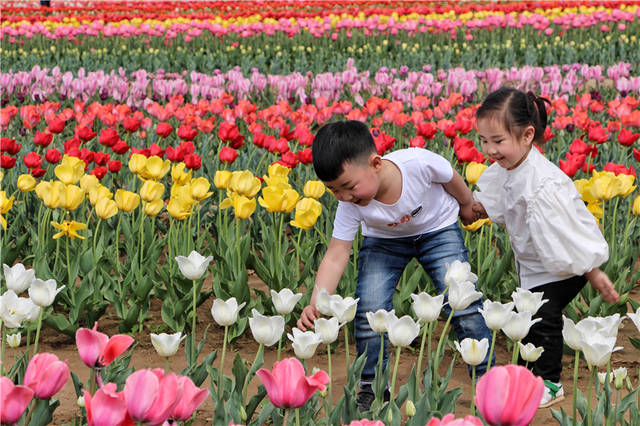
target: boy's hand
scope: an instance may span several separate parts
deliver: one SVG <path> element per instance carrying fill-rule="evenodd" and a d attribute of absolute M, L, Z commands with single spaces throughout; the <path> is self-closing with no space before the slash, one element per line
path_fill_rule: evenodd
<path fill-rule="evenodd" d="M 297 327 L 303 332 L 307 330 L 307 328 L 314 329 L 314 322 L 318 317 L 318 312 L 314 306 L 308 304 L 303 310 L 301 316 L 297 322 Z"/>
<path fill-rule="evenodd" d="M 595 269 L 585 274 L 590 283 L 601 295 L 604 300 L 609 303 L 613 303 L 618 302 L 619 296 L 607 274 L 598 268 Z"/>
<path fill-rule="evenodd" d="M 485 219 L 489 217 L 481 202 L 477 201 L 473 201 L 472 205 L 472 209 L 474 213 L 475 220 Z"/>
<path fill-rule="evenodd" d="M 463 205 L 460 205 L 460 210 L 459 214 L 461 218 L 463 225 L 468 225 L 476 221 L 475 217 L 476 215 L 472 208 L 473 204 L 473 202 L 468 203 Z"/>

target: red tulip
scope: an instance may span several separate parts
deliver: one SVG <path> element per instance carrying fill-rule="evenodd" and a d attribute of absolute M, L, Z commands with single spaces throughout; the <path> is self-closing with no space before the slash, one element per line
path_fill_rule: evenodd
<path fill-rule="evenodd" d="M 50 163 L 54 164 L 58 163 L 61 159 L 62 156 L 59 150 L 55 148 L 48 148 L 45 154 L 45 160 Z"/>
<path fill-rule="evenodd" d="M 192 380 L 186 376 L 178 376 L 177 380 L 178 386 L 182 388 L 182 395 L 174 409 L 171 417 L 173 420 L 184 421 L 190 419 L 194 411 L 202 404 L 209 394 L 209 390 L 196 387 Z"/>
<path fill-rule="evenodd" d="M 57 117 L 55 117 L 50 120 L 49 119 L 48 126 L 49 130 L 51 133 L 58 134 L 63 132 L 66 124 L 65 120 L 61 119 Z"/>
<path fill-rule="evenodd" d="M 185 155 L 184 160 L 185 166 L 190 169 L 197 170 L 201 169 L 201 160 L 197 153 L 193 153 L 191 154 Z"/>
<path fill-rule="evenodd" d="M 290 149 L 289 144 L 287 140 L 283 138 L 279 138 L 272 143 L 268 146 L 266 148 L 272 153 L 277 153 L 282 154 L 289 151 Z"/>
<path fill-rule="evenodd" d="M 192 141 L 197 135 L 198 134 L 198 130 L 192 128 L 191 126 L 182 124 L 178 129 L 177 134 L 177 135 L 180 139 L 188 141 Z"/>
<path fill-rule="evenodd" d="M 66 362 L 60 361 L 56 355 L 49 353 L 39 353 L 32 358 L 27 367 L 24 379 L 24 385 L 30 387 L 34 392 L 36 397 L 40 399 L 48 399 L 60 391 L 70 377 L 69 369 Z"/>
<path fill-rule="evenodd" d="M 164 156 L 165 152 L 166 151 L 159 146 L 159 145 L 154 142 L 149 147 L 149 152 L 151 156 L 165 157 Z"/>
<path fill-rule="evenodd" d="M 308 164 L 312 163 L 312 152 L 311 148 L 306 148 L 298 151 L 297 156 L 298 160 L 303 164 Z"/>
<path fill-rule="evenodd" d="M 523 366 L 509 365 L 493 367 L 477 382 L 475 401 L 476 405 L 486 421 L 491 425 L 503 425 L 524 426 L 529 424 L 537 412 L 545 387 L 542 378 L 534 376 L 532 372 Z"/>
<path fill-rule="evenodd" d="M 108 146 L 111 147 L 115 145 L 120 139 L 119 135 L 117 131 L 111 128 L 105 128 L 101 130 L 99 137 L 99 143 L 104 146 Z"/>
<path fill-rule="evenodd" d="M 38 153 L 34 152 L 30 152 L 23 157 L 23 160 L 26 167 L 30 169 L 36 168 L 41 166 L 42 162 L 42 158 L 41 157 Z"/>
<path fill-rule="evenodd" d="M 84 328 L 78 329 L 76 333 L 76 343 L 82 361 L 90 368 L 101 368 L 111 363 L 133 343 L 134 339 L 126 335 L 115 335 L 110 338 L 105 334 L 97 331 L 97 321 L 92 329 Z"/>
<path fill-rule="evenodd" d="M 237 125 L 235 123 L 225 122 L 221 122 L 219 128 L 218 132 L 218 136 L 222 142 L 227 143 L 232 143 L 240 140 L 242 141 L 245 137 L 240 135 Z"/>
<path fill-rule="evenodd" d="M 122 123 L 123 127 L 127 132 L 132 133 L 136 131 L 140 128 L 141 124 L 138 120 L 131 116 L 125 116 Z"/>
<path fill-rule="evenodd" d="M 602 143 L 607 142 L 608 136 L 605 130 L 601 126 L 600 122 L 591 122 L 587 132 L 589 140 L 590 140 L 596 143 Z"/>
<path fill-rule="evenodd" d="M 0 139 L 0 152 L 6 152 L 9 154 L 13 155 L 17 154 L 19 150 L 20 150 L 22 145 L 20 144 L 16 144 L 15 139 L 11 139 L 7 137 L 3 137 L 1 138 Z"/>
<path fill-rule="evenodd" d="M 51 143 L 53 139 L 53 135 L 52 133 L 48 133 L 40 132 L 36 130 L 36 134 L 34 136 L 34 144 L 37 145 L 41 146 L 46 147 Z"/>
<path fill-rule="evenodd" d="M 89 127 L 84 125 L 80 125 L 75 128 L 75 135 L 79 138 L 84 142 L 86 142 L 92 139 L 96 136 L 96 133 Z"/>
<path fill-rule="evenodd" d="M 636 161 L 640 162 L 640 150 L 633 148 L 633 155 L 636 160 Z"/>
<path fill-rule="evenodd" d="M 134 425 L 134 423 L 128 415 L 124 392 L 117 393 L 115 383 L 108 383 L 98 390 L 92 397 L 88 391 L 83 389 L 85 406 L 87 413 L 87 419 L 89 426 L 117 426 Z"/>
<path fill-rule="evenodd" d="M 121 162 L 118 160 L 113 160 L 108 162 L 108 168 L 110 172 L 116 173 L 120 171 L 122 166 Z"/>
<path fill-rule="evenodd" d="M 172 146 L 168 146 L 166 149 L 166 158 L 173 162 L 180 162 L 184 160 L 185 153 L 184 152 L 180 147 L 173 148 Z"/>
<path fill-rule="evenodd" d="M 223 163 L 232 164 L 238 156 L 238 154 L 236 150 L 227 146 L 223 146 L 220 151 L 219 157 L 221 162 Z"/>
<path fill-rule="evenodd" d="M 106 175 L 107 171 L 107 167 L 102 166 L 98 166 L 91 170 L 90 173 L 91 174 L 95 176 L 100 180 Z"/>
<path fill-rule="evenodd" d="M 436 124 L 432 122 L 420 122 L 416 128 L 418 136 L 422 136 L 428 140 L 433 139 L 438 130 Z"/>
<path fill-rule="evenodd" d="M 567 175 L 572 178 L 583 165 L 586 159 L 586 154 L 576 154 L 569 152 L 566 155 L 566 161 L 562 160 L 559 160 L 559 168 Z"/>
<path fill-rule="evenodd" d="M 176 375 L 172 373 L 165 375 L 163 370 L 159 369 L 143 369 L 135 372 L 128 377 L 125 384 L 124 392 L 128 413 L 134 421 L 155 425 L 161 424 L 169 418 L 177 404 L 179 403 L 183 392 L 178 383 Z"/>
<path fill-rule="evenodd" d="M 278 163 L 285 166 L 289 168 L 293 168 L 294 167 L 298 164 L 298 160 L 297 155 L 290 151 L 288 151 L 281 155 L 281 160 L 277 161 L 277 163 Z"/>
<path fill-rule="evenodd" d="M 424 138 L 421 136 L 416 136 L 410 140 L 410 147 L 424 148 L 426 142 Z"/>
<path fill-rule="evenodd" d="M 26 410 L 34 395 L 34 392 L 29 387 L 20 385 L 14 385 L 12 381 L 8 378 L 3 376 L 0 379 L 0 395 L 2 396 L 0 399 L 0 422 L 3 424 L 14 424 L 20 419 Z"/>
<path fill-rule="evenodd" d="M 325 391 L 325 385 L 329 383 L 330 379 L 325 371 L 319 371 L 312 376 L 306 378 L 304 367 L 297 358 L 286 358 L 279 362 L 275 362 L 272 371 L 261 368 L 256 373 L 263 383 L 266 389 L 270 400 L 276 407 L 283 408 L 297 408 L 305 404 L 311 397 L 316 390 Z"/>
<path fill-rule="evenodd" d="M 555 136 L 550 127 L 546 127 L 543 135 L 544 141 L 545 142 L 547 142 Z"/>
<path fill-rule="evenodd" d="M 155 132 L 159 137 L 165 138 L 169 136 L 173 131 L 173 127 L 169 123 L 165 122 L 159 122 L 157 126 Z"/>
<path fill-rule="evenodd" d="M 619 132 L 618 137 L 618 143 L 624 146 L 630 146 L 634 144 L 638 139 L 640 136 L 640 134 L 635 134 L 629 130 L 625 128 L 624 128 Z"/>
<path fill-rule="evenodd" d="M 4 169 L 10 169 L 14 167 L 16 162 L 16 158 L 3 154 L 1 155 L 0 156 L 0 166 Z"/>
<path fill-rule="evenodd" d="M 130 147 L 126 142 L 122 140 L 118 140 L 112 147 L 112 150 L 117 154 L 122 154 L 126 153 L 129 149 Z"/>
<path fill-rule="evenodd" d="M 102 166 L 106 165 L 110 158 L 110 154 L 108 153 L 94 152 L 93 155 L 93 160 L 97 165 Z"/>

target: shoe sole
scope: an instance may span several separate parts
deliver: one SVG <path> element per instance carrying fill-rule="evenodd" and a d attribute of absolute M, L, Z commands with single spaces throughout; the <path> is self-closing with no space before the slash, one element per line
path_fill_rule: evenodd
<path fill-rule="evenodd" d="M 555 398 L 544 404 L 539 406 L 539 408 L 546 408 L 550 407 L 550 406 L 562 401 L 565 399 L 564 395 L 562 395 Z"/>

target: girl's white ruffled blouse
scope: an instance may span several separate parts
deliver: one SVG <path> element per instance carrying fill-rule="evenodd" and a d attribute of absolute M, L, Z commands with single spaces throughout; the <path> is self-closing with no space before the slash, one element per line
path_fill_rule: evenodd
<path fill-rule="evenodd" d="M 587 209 L 571 179 L 533 147 L 527 157 L 516 169 L 507 170 L 494 163 L 484 171 L 477 183 L 479 190 L 474 192 L 474 199 L 481 202 L 492 222 L 506 226 L 513 249 L 521 287 L 528 289 L 588 272 L 606 262 L 609 256 L 608 245 L 602 234 L 594 217 Z"/>

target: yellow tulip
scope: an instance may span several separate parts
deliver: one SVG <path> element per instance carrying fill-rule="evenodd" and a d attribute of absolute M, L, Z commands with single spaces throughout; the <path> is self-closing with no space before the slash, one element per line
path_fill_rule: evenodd
<path fill-rule="evenodd" d="M 588 203 L 586 207 L 592 214 L 595 218 L 599 220 L 603 218 L 602 202 L 598 201 L 596 202 Z"/>
<path fill-rule="evenodd" d="M 634 215 L 639 216 L 640 216 L 640 196 L 636 196 L 636 197 L 634 200 L 632 207 L 632 211 Z"/>
<path fill-rule="evenodd" d="M 290 225 L 307 230 L 314 226 L 322 211 L 322 205 L 316 200 L 312 198 L 304 198 L 297 202 L 294 220 L 290 221 Z"/>
<path fill-rule="evenodd" d="M 325 190 L 325 186 L 323 182 L 318 180 L 312 180 L 306 182 L 303 188 L 303 192 L 305 196 L 310 198 L 319 199 L 324 194 Z"/>
<path fill-rule="evenodd" d="M 168 213 L 173 217 L 179 220 L 183 220 L 189 217 L 191 213 L 192 204 L 189 200 L 182 197 L 172 197 L 169 201 L 167 208 Z"/>
<path fill-rule="evenodd" d="M 291 188 L 291 186 L 288 180 L 288 176 L 279 176 L 275 175 L 277 176 L 264 176 L 263 178 L 265 183 L 269 186 L 282 186 L 287 188 Z"/>
<path fill-rule="evenodd" d="M 66 185 L 65 192 L 65 196 L 64 201 L 62 205 L 63 208 L 70 211 L 75 210 L 84 199 L 85 195 L 84 191 L 79 186 L 73 185 Z"/>
<path fill-rule="evenodd" d="M 240 196 L 235 197 L 233 206 L 235 217 L 242 219 L 246 219 L 250 217 L 254 212 L 256 207 L 256 203 L 255 198 L 248 198 L 244 196 L 240 195 Z"/>
<path fill-rule="evenodd" d="M 209 181 L 204 177 L 200 177 L 193 179 L 190 183 L 191 197 L 198 201 L 202 201 L 203 199 L 207 198 L 213 194 L 209 190 L 211 185 Z"/>
<path fill-rule="evenodd" d="M 2 214 L 0 214 L 0 227 L 1 225 L 4 230 L 8 229 L 7 228 L 7 222 L 5 218 L 4 218 Z"/>
<path fill-rule="evenodd" d="M 282 186 L 274 186 L 270 185 L 262 188 L 262 196 L 258 200 L 259 204 L 269 212 L 280 212 L 284 196 L 284 190 Z"/>
<path fill-rule="evenodd" d="M 475 185 L 484 171 L 488 166 L 482 163 L 470 162 L 467 166 L 466 170 L 465 175 L 467 182 L 471 184 L 471 185 Z"/>
<path fill-rule="evenodd" d="M 65 184 L 59 181 L 41 181 L 36 186 L 35 190 L 37 195 L 44 203 L 49 208 L 54 209 L 59 207 L 63 204 L 66 197 L 66 188 Z"/>
<path fill-rule="evenodd" d="M 224 170 L 218 170 L 215 175 L 214 178 L 214 185 L 219 189 L 227 189 L 228 186 L 231 179 L 232 174 L 230 171 Z"/>
<path fill-rule="evenodd" d="M 609 172 L 594 172 L 594 177 L 591 178 L 592 186 L 591 190 L 594 196 L 599 200 L 607 201 L 621 193 L 622 186 L 622 182 L 616 178 L 614 174 Z"/>
<path fill-rule="evenodd" d="M 131 155 L 129 161 L 128 166 L 130 170 L 133 174 L 141 174 L 145 170 L 145 166 L 147 161 L 147 157 L 139 153 L 135 153 Z"/>
<path fill-rule="evenodd" d="M 71 184 L 76 184 L 84 174 L 85 168 L 85 162 L 78 158 L 65 155 L 59 165 L 55 167 L 54 172 L 57 178 L 64 183 L 68 185 Z"/>
<path fill-rule="evenodd" d="M 116 202 L 110 199 L 106 198 L 102 198 L 97 202 L 95 207 L 97 216 L 105 220 L 110 218 L 117 214 L 118 208 Z"/>
<path fill-rule="evenodd" d="M 140 194 L 143 200 L 149 202 L 157 200 L 161 198 L 164 192 L 165 188 L 163 184 L 152 180 L 147 180 L 140 189 Z"/>
<path fill-rule="evenodd" d="M 164 204 L 163 200 L 159 199 L 160 200 L 151 201 L 153 202 L 144 203 L 144 213 L 149 217 L 155 217 L 161 211 L 164 206 Z"/>
<path fill-rule="evenodd" d="M 35 189 L 36 181 L 34 177 L 32 175 L 28 174 L 23 174 L 18 177 L 17 184 L 17 186 L 20 191 L 24 193 L 29 192 Z"/>
<path fill-rule="evenodd" d="M 100 199 L 105 198 L 112 199 L 113 195 L 110 190 L 106 187 L 100 184 L 90 190 L 89 195 L 89 200 L 92 206 L 95 206 Z"/>
<path fill-rule="evenodd" d="M 4 191 L 0 191 L 0 213 L 4 214 L 5 213 L 6 213 L 12 208 L 14 200 L 14 195 L 7 199 L 6 192 L 6 191 L 2 190 Z"/>
<path fill-rule="evenodd" d="M 287 178 L 291 170 L 291 169 L 278 163 L 274 163 L 268 166 L 268 177 L 274 177 L 278 176 Z M 264 179 L 267 176 L 263 176 Z"/>
<path fill-rule="evenodd" d="M 87 174 L 86 174 L 81 177 L 80 182 L 80 186 L 86 194 L 89 194 L 92 188 L 96 187 L 96 186 L 100 185 L 100 181 L 98 179 L 95 175 Z"/>
<path fill-rule="evenodd" d="M 633 185 L 635 181 L 635 176 L 627 174 L 618 174 L 617 178 L 621 185 L 620 194 L 621 197 L 625 197 L 632 193 L 635 189 L 637 187 Z"/>
<path fill-rule="evenodd" d="M 253 175 L 250 171 L 246 170 L 241 171 L 233 171 L 229 184 L 229 188 L 233 191 L 237 193 L 245 196 L 249 198 L 253 198 L 259 191 L 261 187 L 261 183 L 259 179 Z"/>
<path fill-rule="evenodd" d="M 473 232 L 474 232 L 479 229 L 484 225 L 489 225 L 492 223 L 490 219 L 484 218 L 486 219 L 480 219 L 468 225 L 462 225 L 463 228 L 468 231 Z"/>
<path fill-rule="evenodd" d="M 66 220 L 61 223 L 51 221 L 51 223 L 54 227 L 60 231 L 53 235 L 53 239 L 57 239 L 63 236 L 67 236 L 73 239 L 76 238 L 85 239 L 76 232 L 79 230 L 86 229 L 87 225 L 79 222 Z"/>
<path fill-rule="evenodd" d="M 574 181 L 574 184 L 581 196 L 582 200 L 588 203 L 595 203 L 599 200 L 593 195 L 592 188 L 592 181 L 585 179 L 579 179 Z"/>
<path fill-rule="evenodd" d="M 172 167 L 171 172 L 172 179 L 175 184 L 183 185 L 187 183 L 191 180 L 192 176 L 192 170 L 189 170 L 189 173 L 185 172 L 185 162 L 181 162 L 176 164 Z"/>
<path fill-rule="evenodd" d="M 147 159 L 144 170 L 142 173 L 143 178 L 158 180 L 162 179 L 169 171 L 171 166 L 170 160 L 164 160 L 157 156 L 152 156 Z"/>
<path fill-rule="evenodd" d="M 115 201 L 119 210 L 130 213 L 132 211 L 137 208 L 140 202 L 140 196 L 136 193 L 122 189 L 118 189 L 115 194 Z"/>

